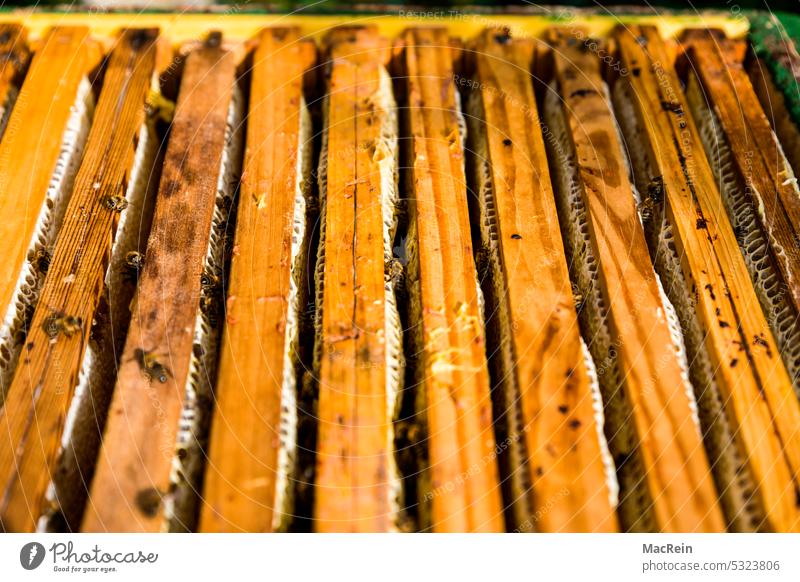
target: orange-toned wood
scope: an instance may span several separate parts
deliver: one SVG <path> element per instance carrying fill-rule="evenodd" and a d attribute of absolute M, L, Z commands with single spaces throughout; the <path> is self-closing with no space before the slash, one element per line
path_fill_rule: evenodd
<path fill-rule="evenodd" d="M 21 358 L 4 407 L 1 412 L 0 469 L 2 492 L 0 499 L 0 522 L 6 531 L 29 531 L 34 528 L 57 455 L 65 419 L 88 341 L 92 319 L 101 293 L 105 268 L 119 212 L 124 210 L 124 188 L 134 155 L 133 145 L 144 116 L 144 105 L 154 66 L 155 29 L 129 30 L 121 34 L 108 63 L 103 87 L 88 140 L 86 154 L 77 175 L 74 190 Z"/>
<path fill-rule="evenodd" d="M 18 277 L 23 266 L 46 193 L 60 150 L 62 137 L 82 79 L 92 65 L 88 47 L 88 29 L 84 27 L 53 28 L 44 40 L 32 63 L 8 122 L 7 128 L 0 142 L 0 215 L 10 217 L 0 223 L 0 297 L 0 313 L 6 313 L 12 301 Z M 3 77 L 9 68 L 6 64 Z"/>
<path fill-rule="evenodd" d="M 391 419 L 387 415 L 385 287 L 381 176 L 375 150 L 387 112 L 378 108 L 381 70 L 391 58 L 388 41 L 378 35 L 375 27 L 334 29 L 325 42 L 331 69 L 328 83 L 327 134 L 327 184 L 324 195 L 325 215 L 325 250 L 322 298 L 316 298 L 322 309 L 321 357 L 319 373 L 318 441 L 315 491 L 314 528 L 321 532 L 340 531 L 380 532 L 392 529 L 391 492 L 389 477 L 392 449 L 390 438 Z"/>
<path fill-rule="evenodd" d="M 141 274 L 103 441 L 82 527 L 83 531 L 159 531 L 163 525 L 164 505 L 160 500 L 168 493 L 170 473 L 193 347 L 193 338 L 201 290 L 201 284 L 217 191 L 218 176 L 225 143 L 226 123 L 236 75 L 236 64 L 232 54 L 221 47 L 219 35 L 213 35 L 187 58 L 163 168 L 144 267 Z"/>
<path fill-rule="evenodd" d="M 487 30 L 474 44 L 476 78 L 482 101 L 482 117 L 491 171 L 496 241 L 483 241 L 498 258 L 503 282 L 495 282 L 506 294 L 495 299 L 514 328 L 501 331 L 509 335 L 513 356 L 511 369 L 503 370 L 501 388 L 519 394 L 520 402 L 510 404 L 522 408 L 522 434 L 527 454 L 526 465 L 511 470 L 528 471 L 532 489 L 529 503 L 515 512 L 516 528 L 535 521 L 536 531 L 614 531 L 619 527 L 610 501 L 598 432 L 590 383 L 583 355 L 577 318 L 530 71 L 534 47 L 531 40 L 513 40 L 500 31 Z"/>
<path fill-rule="evenodd" d="M 427 423 L 428 466 L 426 491 L 419 491 L 422 499 L 430 502 L 429 523 L 424 527 L 441 532 L 502 531 L 504 526 L 494 438 L 483 325 L 479 308 L 477 277 L 471 241 L 463 151 L 459 127 L 453 65 L 456 55 L 445 28 L 420 28 L 407 30 L 401 37 L 404 48 L 402 56 L 407 111 L 411 173 L 410 212 L 411 228 L 418 238 L 419 281 L 411 283 L 419 288 L 423 348 L 419 358 L 423 369 L 421 391 L 422 413 Z"/>
<path fill-rule="evenodd" d="M 779 145 L 742 63 L 744 48 L 740 42 L 730 40 L 704 37 L 691 40 L 687 54 L 690 60 L 692 73 L 697 76 L 730 145 L 733 161 L 744 180 L 753 204 L 764 211 L 756 214 L 767 237 L 774 262 L 784 282 L 787 295 L 796 313 L 800 312 L 800 201 L 797 184 L 788 179 L 791 170 L 779 151 Z"/>
<path fill-rule="evenodd" d="M 7 105 L 9 94 L 12 88 L 18 88 L 27 69 L 30 57 L 30 53 L 27 44 L 27 31 L 22 25 L 14 23 L 0 25 L 0 106 Z M 4 115 L 8 115 L 8 111 L 3 111 Z"/>
<path fill-rule="evenodd" d="M 660 66 L 665 57 L 663 43 L 654 27 L 640 26 L 617 34 L 622 60 L 635 74 L 625 79 L 630 83 L 640 125 L 646 133 L 648 157 L 663 179 L 666 216 L 672 225 L 683 274 L 688 285 L 699 290 L 697 297 L 698 316 L 703 326 L 705 344 L 742 457 L 749 465 L 766 517 L 766 528 L 778 531 L 796 531 L 800 524 L 800 512 L 796 497 L 800 464 L 800 407 L 793 392 L 791 380 L 775 348 L 776 344 L 760 306 L 701 141 L 677 76 L 672 68 Z M 637 38 L 646 40 L 644 46 Z"/>
<path fill-rule="evenodd" d="M 587 212 L 593 253 L 598 262 L 600 284 L 609 309 L 608 323 L 614 344 L 618 346 L 616 360 L 625 394 L 631 407 L 646 486 L 652 506 L 656 527 L 663 531 L 697 532 L 724 530 L 709 466 L 698 429 L 694 424 L 678 358 L 674 351 L 655 273 L 651 261 L 609 104 L 604 94 L 599 60 L 596 54 L 555 31 L 553 53 L 554 69 L 575 155 L 581 186 L 581 193 Z"/>
<path fill-rule="evenodd" d="M 275 515 L 276 485 L 280 442 L 281 390 L 285 373 L 296 373 L 284 371 L 285 329 L 289 305 L 292 244 L 303 93 L 303 75 L 315 60 L 315 45 L 300 40 L 299 29 L 272 28 L 262 31 L 253 57 L 247 140 L 226 309 L 227 313 L 216 390 L 216 406 L 212 426 L 199 529 L 207 532 L 234 531 L 263 532 L 272 530 Z"/>

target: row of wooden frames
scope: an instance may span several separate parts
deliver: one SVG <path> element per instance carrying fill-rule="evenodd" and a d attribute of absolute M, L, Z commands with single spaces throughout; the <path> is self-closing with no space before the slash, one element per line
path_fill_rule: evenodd
<path fill-rule="evenodd" d="M 5 25 L 0 33 L 4 49 L 0 96 L 20 88 L 0 145 L 0 307 L 4 313 L 12 301 L 79 84 L 86 75 L 93 79 L 99 99 L 57 242 L 47 256 L 47 272 L 0 409 L 0 523 L 5 531 L 32 531 L 49 508 L 48 491 L 63 458 L 62 434 L 98 310 L 140 128 L 147 116 L 162 115 L 171 122 L 145 258 L 118 367 L 99 452 L 81 473 L 78 520 L 67 525 L 87 531 L 162 531 L 174 463 L 169 445 L 177 436 L 192 354 L 194 322 L 204 289 L 203 271 L 234 82 L 239 75 L 248 98 L 244 157 L 231 257 L 210 435 L 194 525 L 200 531 L 270 531 L 275 525 L 282 395 L 295 197 L 299 175 L 301 111 L 320 84 L 326 97 L 326 197 L 322 206 L 326 254 L 317 368 L 310 528 L 316 531 L 388 531 L 404 527 L 394 515 L 391 468 L 400 454 L 394 439 L 401 426 L 387 405 L 384 219 L 376 101 L 383 71 L 391 71 L 399 109 L 404 211 L 417 262 L 405 282 L 411 307 L 399 306 L 406 325 L 410 313 L 421 342 L 405 358 L 418 377 L 416 417 L 402 429 L 425 478 L 402 475 L 401 510 L 416 505 L 414 529 L 430 531 L 615 531 L 637 528 L 612 491 L 587 363 L 556 203 L 533 77 L 557 82 L 602 292 L 609 299 L 606 315 L 634 442 L 622 446 L 609 437 L 623 507 L 631 478 L 646 501 L 635 501 L 653 530 L 689 532 L 736 530 L 738 506 L 726 496 L 726 482 L 702 431 L 697 429 L 640 216 L 608 99 L 599 88 L 611 75 L 629 84 L 643 132 L 637 145 L 661 178 L 658 202 L 671 223 L 681 276 L 688 284 L 732 441 L 757 487 L 748 494 L 762 516 L 755 529 L 800 530 L 800 403 L 747 269 L 674 65 L 686 56 L 697 71 L 729 138 L 748 163 L 755 191 L 766 193 L 765 220 L 782 223 L 770 244 L 787 250 L 780 274 L 796 282 L 798 204 L 784 190 L 769 126 L 742 70 L 740 45 L 703 34 L 692 36 L 687 53 L 648 26 L 627 26 L 602 43 L 569 28 L 553 29 L 545 42 L 493 29 L 466 43 L 455 42 L 443 28 L 410 28 L 393 44 L 368 26 L 332 29 L 319 48 L 293 28 L 266 28 L 252 42 L 232 50 L 217 33 L 183 51 L 176 107 L 152 97 L 151 78 L 174 73 L 174 55 L 158 41 L 158 30 L 123 30 L 107 56 L 82 27 L 54 27 L 29 51 L 22 26 Z M 480 92 L 493 201 L 492 230 L 502 291 L 494 300 L 510 324 L 507 379 L 496 379 L 481 310 L 465 152 L 458 111 L 459 93 Z M 495 424 L 519 415 L 521 431 L 500 438 Z M 499 410 L 492 391 L 517 390 L 508 410 Z M 623 478 L 626 464 L 636 468 L 634 477 Z M 787 295 L 797 305 L 800 286 Z"/>

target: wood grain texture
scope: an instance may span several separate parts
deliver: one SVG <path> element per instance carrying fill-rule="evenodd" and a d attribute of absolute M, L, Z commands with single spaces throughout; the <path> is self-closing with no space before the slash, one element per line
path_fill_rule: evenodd
<path fill-rule="evenodd" d="M 18 277 L 24 263 L 60 150 L 63 134 L 78 92 L 80 81 L 86 75 L 91 64 L 88 44 L 88 29 L 84 27 L 53 28 L 47 35 L 33 60 L 0 144 L 0 215 L 16 218 L 0 222 L 0 285 L 0 313 L 6 313 L 13 299 Z"/>
<path fill-rule="evenodd" d="M 502 295 L 496 299 L 499 310 L 505 310 L 510 328 L 500 332 L 508 334 L 513 355 L 512 368 L 501 370 L 502 388 L 518 395 L 520 401 L 509 404 L 522 410 L 521 434 L 514 438 L 524 438 L 525 464 L 511 470 L 528 471 L 532 488 L 527 513 L 518 514 L 516 528 L 535 520 L 535 531 L 613 531 L 618 528 L 616 516 L 610 502 L 606 478 L 592 396 L 564 250 L 530 70 L 533 53 L 533 41 L 513 40 L 501 31 L 487 31 L 474 43 L 476 80 L 479 84 L 491 177 L 496 243 L 501 281 L 493 282 Z"/>
<path fill-rule="evenodd" d="M 326 40 L 330 69 L 327 110 L 327 168 L 327 185 L 324 193 L 325 249 L 322 298 L 317 298 L 322 307 L 321 358 L 319 369 L 318 445 L 315 491 L 314 528 L 320 532 L 343 531 L 370 532 L 390 531 L 392 525 L 389 467 L 392 451 L 391 418 L 387 417 L 385 288 L 381 174 L 374 154 L 386 113 L 377 108 L 381 69 L 390 61 L 389 43 L 371 27 L 334 29 Z"/>
<path fill-rule="evenodd" d="M 91 323 L 101 292 L 110 247 L 134 153 L 133 145 L 144 116 L 144 105 L 154 66 L 154 41 L 158 31 L 143 29 L 122 32 L 109 59 L 93 125 L 89 134 L 85 156 L 77 175 L 73 192 L 21 359 L 0 417 L 3 435 L 0 445 L 0 476 L 2 483 L 0 502 L 0 521 L 5 531 L 29 531 L 34 528 L 57 455 L 68 406 L 78 380 L 79 370 L 89 338 Z"/>
<path fill-rule="evenodd" d="M 502 531 L 504 527 L 493 427 L 483 325 L 479 304 L 477 277 L 471 240 L 464 162 L 456 100 L 453 63 L 457 55 L 444 28 L 419 28 L 408 30 L 401 35 L 403 78 L 406 89 L 410 176 L 409 221 L 417 237 L 419 280 L 409 283 L 419 287 L 423 352 L 418 356 L 423 367 L 420 412 L 426 419 L 428 459 L 426 482 L 420 494 L 423 501 L 431 503 L 428 528 L 438 532 Z"/>
<path fill-rule="evenodd" d="M 0 24 L 0 105 L 7 105 L 10 93 L 19 87 L 29 64 L 30 54 L 27 43 L 27 29 L 21 25 L 16 23 Z M 9 114 L 5 110 L 4 115 Z"/>
<path fill-rule="evenodd" d="M 236 64 L 232 54 L 220 46 L 218 37 L 190 53 L 186 61 L 160 182 L 153 223 L 133 310 L 97 468 L 82 526 L 83 531 L 160 531 L 164 518 L 164 504 L 160 499 L 169 493 L 170 473 L 193 348 L 193 337 L 201 291 L 201 284 L 217 190 L 221 159 L 225 145 L 226 124 L 236 73 Z"/>
<path fill-rule="evenodd" d="M 645 481 L 657 528 L 663 531 L 701 532 L 722 530 L 724 526 L 719 509 L 708 463 L 698 429 L 693 420 L 677 354 L 674 350 L 655 272 L 651 262 L 613 118 L 604 92 L 598 56 L 564 33 L 554 31 L 552 36 L 554 69 L 578 169 L 582 196 L 587 212 L 593 254 L 597 261 L 600 285 L 609 310 L 607 322 L 617 353 L 616 364 L 619 370 L 623 390 L 632 410 L 631 422 L 635 428 Z"/>
<path fill-rule="evenodd" d="M 208 532 L 237 531 L 260 532 L 271 531 L 275 514 L 276 486 L 280 442 L 281 390 L 284 377 L 285 329 L 288 316 L 291 272 L 291 258 L 303 92 L 303 75 L 316 59 L 314 43 L 303 42 L 296 28 L 269 28 L 260 33 L 253 59 L 244 168 L 240 189 L 237 223 L 226 306 L 226 317 L 216 390 L 216 407 L 212 423 L 209 454 L 199 529 Z"/>
<path fill-rule="evenodd" d="M 646 129 L 650 144 L 648 149 L 664 180 L 668 218 L 673 225 L 685 279 L 698 293 L 698 315 L 706 332 L 705 342 L 723 398 L 727 415 L 737 435 L 737 444 L 751 471 L 766 519 L 765 528 L 777 531 L 796 531 L 800 525 L 800 509 L 797 504 L 800 451 L 800 410 L 789 375 L 775 349 L 776 343 L 759 303 L 700 138 L 696 125 L 688 114 L 688 104 L 674 70 L 653 65 L 663 61 L 663 47 L 656 30 L 642 26 L 632 32 L 647 40 L 646 49 L 629 34 L 619 34 L 622 60 L 632 67 L 635 60 L 641 72 L 630 80 L 642 126 Z M 665 102 L 677 105 L 666 109 L 661 104 Z M 709 40 L 705 50 L 714 51 Z M 732 75 L 745 75 L 742 71 L 732 71 Z M 762 176 L 759 185 L 770 177 Z"/>
<path fill-rule="evenodd" d="M 691 41 L 687 52 L 693 72 L 697 77 L 711 105 L 731 148 L 734 164 L 745 182 L 749 198 L 755 207 L 764 209 L 756 213 L 762 229 L 766 233 L 774 262 L 785 284 L 784 289 L 796 313 L 800 313 L 800 198 L 796 181 L 790 180 L 791 170 L 780 152 L 780 146 L 760 103 L 742 63 L 745 48 L 743 43 L 724 38 L 720 39 L 705 36 Z"/>
<path fill-rule="evenodd" d="M 130 258 L 145 256 L 166 145 L 166 129 L 162 124 L 166 111 L 174 111 L 174 103 L 165 101 L 163 93 L 152 86 L 146 107 L 147 115 L 138 133 L 136 151 L 126 190 L 128 204 L 117 225 L 105 274 L 103 295 L 97 308 L 77 387 L 71 403 L 62 443 L 63 449 L 53 475 L 52 503 L 48 508 L 45 521 L 39 524 L 39 528 L 79 531 L 96 465 L 131 316 L 131 306 L 135 293 L 141 265 L 135 267 Z M 163 35 L 157 39 L 154 78 L 162 72 L 171 70 L 173 47 Z M 52 499 L 48 490 L 47 500 Z"/>

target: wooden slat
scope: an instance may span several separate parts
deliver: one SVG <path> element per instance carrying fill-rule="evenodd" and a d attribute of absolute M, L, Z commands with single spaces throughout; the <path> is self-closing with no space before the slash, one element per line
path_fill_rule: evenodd
<path fill-rule="evenodd" d="M 587 212 L 593 254 L 597 261 L 601 288 L 609 310 L 607 322 L 617 352 L 616 363 L 624 392 L 630 405 L 643 471 L 642 477 L 649 495 L 656 527 L 663 531 L 721 531 L 724 527 L 700 434 L 693 421 L 678 358 L 674 350 L 655 273 L 651 262 L 613 118 L 604 92 L 598 57 L 581 43 L 555 32 L 553 53 L 554 69 L 578 169 L 582 196 Z"/>
<path fill-rule="evenodd" d="M 688 113 L 688 105 L 674 71 L 653 66 L 663 58 L 663 47 L 656 31 L 650 27 L 641 27 L 633 32 L 648 40 L 645 48 L 626 32 L 619 36 L 623 60 L 632 66 L 635 61 L 640 74 L 630 79 L 642 124 L 649 137 L 651 155 L 663 177 L 668 216 L 673 225 L 685 278 L 698 289 L 698 314 L 705 332 L 705 342 L 742 457 L 749 466 L 766 519 L 766 528 L 778 531 L 796 531 L 800 524 L 800 511 L 796 497 L 800 475 L 800 410 L 789 375 L 775 349 L 776 342 L 761 309 L 737 241 L 720 196 L 712 170 L 704 153 L 698 130 Z M 775 167 L 769 174 L 753 179 L 761 193 Z M 717 41 L 703 41 L 701 52 L 713 51 Z M 734 92 L 725 97 L 713 92 L 712 98 L 733 101 Z M 761 163 L 754 155 L 752 172 L 767 171 L 754 165 Z M 715 109 L 720 114 L 734 104 L 730 103 Z M 744 75 L 742 71 L 731 70 L 731 76 Z M 719 78 L 707 71 L 714 83 Z M 678 106 L 663 108 L 665 102 Z M 776 198 L 774 189 L 767 197 Z"/>
<path fill-rule="evenodd" d="M 52 504 L 47 507 L 46 522 L 38 524 L 40 528 L 79 531 L 102 440 L 103 433 L 130 322 L 132 301 L 135 295 L 139 271 L 132 257 L 144 257 L 153 214 L 165 147 L 160 147 L 166 131 L 161 124 L 174 111 L 174 103 L 166 100 L 160 89 L 151 86 L 147 107 L 148 113 L 137 137 L 136 156 L 125 195 L 129 203 L 117 224 L 108 265 L 105 272 L 103 296 L 96 311 L 78 385 L 71 404 L 62 444 L 63 450 L 53 474 Z M 161 35 L 156 42 L 155 76 L 172 70 L 173 50 L 169 40 Z M 48 503 L 52 497 L 48 489 Z M 163 90 L 163 77 L 160 84 Z"/>
<path fill-rule="evenodd" d="M 522 436 L 527 450 L 525 464 L 511 470 L 528 471 L 532 489 L 526 511 L 516 511 L 516 528 L 535 522 L 536 531 L 613 531 L 619 526 L 610 502 L 589 377 L 583 355 L 577 318 L 530 72 L 534 41 L 512 40 L 504 32 L 488 30 L 475 43 L 476 78 L 482 99 L 482 120 L 487 140 L 495 218 L 496 242 L 483 241 L 496 249 L 501 281 L 493 282 L 503 295 L 495 299 L 514 328 L 500 331 L 510 336 L 511 369 L 501 370 L 502 389 L 519 394 L 520 403 L 511 402 L 507 415 L 515 414 L 511 408 L 522 407 L 522 433 L 511 438 L 513 444 Z"/>
<path fill-rule="evenodd" d="M 200 524 L 200 531 L 271 531 L 276 511 L 276 480 L 280 444 L 281 390 L 284 377 L 285 327 L 288 316 L 291 272 L 291 255 L 303 92 L 303 74 L 315 59 L 314 43 L 301 42 L 298 29 L 273 28 L 262 31 L 253 59 L 247 139 L 234 246 L 226 306 L 226 323 L 221 351 L 216 393 L 217 404 L 213 418 Z"/>
<path fill-rule="evenodd" d="M 0 106 L 6 106 L 10 92 L 14 89 L 18 88 L 27 69 L 30 58 L 27 42 L 27 29 L 20 24 L 9 23 L 0 25 Z M 7 115 L 7 111 L 2 112 Z"/>
<path fill-rule="evenodd" d="M 144 105 L 154 66 L 155 30 L 131 30 L 122 34 L 109 60 L 94 122 L 88 138 L 87 151 L 76 178 L 74 190 L 17 371 L 0 417 L 3 435 L 0 445 L 0 476 L 2 483 L 0 502 L 0 522 L 6 531 L 31 531 L 41 511 L 41 503 L 55 463 L 68 406 L 78 379 L 79 370 L 88 341 L 91 322 L 101 293 L 105 268 L 115 225 L 124 206 L 124 188 L 134 155 L 133 145 L 144 116 Z"/>
<path fill-rule="evenodd" d="M 164 520 L 162 497 L 168 493 L 170 474 L 193 348 L 193 338 L 201 291 L 201 284 L 217 190 L 218 176 L 225 142 L 226 124 L 236 72 L 235 55 L 221 47 L 219 35 L 214 35 L 187 57 L 163 168 L 148 249 L 141 275 L 103 442 L 82 527 L 83 531 L 160 531 Z"/>
<path fill-rule="evenodd" d="M 428 463 L 426 481 L 420 494 L 423 501 L 430 502 L 429 521 L 424 527 L 443 532 L 501 531 L 504 527 L 497 465 L 483 327 L 479 306 L 477 276 L 472 249 L 462 146 L 459 131 L 453 64 L 455 54 L 445 28 L 421 28 L 406 31 L 401 37 L 405 49 L 402 56 L 410 132 L 409 143 L 412 185 L 409 199 L 411 228 L 418 238 L 418 281 L 409 283 L 417 286 L 421 312 L 422 346 L 420 361 L 423 367 L 420 412 L 425 418 L 427 426 Z"/>
<path fill-rule="evenodd" d="M 47 190 L 60 150 L 63 134 L 78 92 L 80 81 L 86 74 L 91 63 L 87 27 L 65 27 L 51 29 L 34 59 L 8 123 L 7 129 L 0 143 L 0 215 L 10 217 L 0 223 L 0 296 L 0 313 L 5 314 L 13 301 L 17 280 L 26 258 Z M 8 86 L 0 83 L 0 87 L 7 91 Z"/>
<path fill-rule="evenodd" d="M 385 289 L 381 175 L 374 153 L 387 112 L 377 108 L 381 69 L 390 61 L 389 43 L 371 27 L 334 29 L 326 40 L 331 70 L 328 84 L 327 127 L 327 187 L 324 193 L 325 217 L 325 251 L 322 298 L 316 298 L 322 309 L 321 354 L 319 373 L 318 441 L 315 492 L 314 526 L 317 531 L 389 531 L 393 526 L 390 506 L 391 420 L 387 415 Z"/>
<path fill-rule="evenodd" d="M 800 196 L 797 183 L 788 179 L 791 170 L 780 152 L 778 143 L 742 63 L 744 48 L 742 43 L 726 39 L 717 39 L 706 36 L 692 40 L 687 54 L 692 64 L 692 72 L 697 76 L 730 145 L 734 164 L 745 181 L 749 197 L 756 208 L 763 208 L 763 212 L 756 213 L 762 229 L 766 233 L 774 262 L 785 284 L 785 292 L 796 314 L 800 312 Z"/>

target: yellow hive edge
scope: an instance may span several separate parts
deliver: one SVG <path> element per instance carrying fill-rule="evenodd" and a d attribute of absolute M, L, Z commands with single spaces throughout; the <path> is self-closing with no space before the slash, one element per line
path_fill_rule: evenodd
<path fill-rule="evenodd" d="M 474 38 L 483 28 L 497 26 L 508 27 L 513 36 L 539 38 L 547 28 L 556 25 L 581 27 L 592 36 L 604 37 L 618 24 L 651 24 L 657 26 L 663 38 L 673 38 L 687 27 L 708 27 L 722 29 L 728 37 L 737 38 L 746 35 L 749 25 L 745 17 L 733 17 L 728 13 L 701 13 L 696 15 L 630 16 L 593 15 L 577 13 L 575 17 L 558 19 L 542 16 L 499 15 L 409 11 L 402 15 L 332 15 L 316 16 L 293 14 L 268 14 L 236 13 L 233 6 L 229 12 L 207 14 L 189 13 L 106 13 L 88 12 L 50 13 L 22 9 L 0 13 L 0 23 L 17 22 L 27 27 L 32 40 L 39 39 L 50 26 L 87 25 L 96 38 L 112 38 L 119 29 L 126 27 L 158 27 L 163 35 L 176 44 L 201 38 L 210 30 L 220 30 L 228 41 L 243 41 L 253 37 L 260 29 L 271 25 L 299 26 L 307 37 L 319 39 L 331 28 L 346 24 L 376 24 L 383 35 L 394 39 L 407 27 L 426 25 L 447 27 L 452 35 L 465 39 Z"/>

